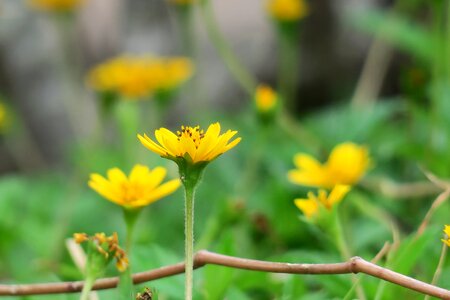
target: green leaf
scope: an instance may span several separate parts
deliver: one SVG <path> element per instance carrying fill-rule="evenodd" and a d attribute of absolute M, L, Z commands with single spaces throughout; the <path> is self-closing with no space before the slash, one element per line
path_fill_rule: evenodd
<path fill-rule="evenodd" d="M 128 268 L 123 272 L 121 272 L 119 278 L 120 280 L 117 289 L 118 289 L 119 297 L 120 300 L 125 300 L 134 299 L 134 292 L 132 279 L 131 274 L 131 270 L 132 269 Z"/>
<path fill-rule="evenodd" d="M 363 31 L 374 34 L 378 34 L 385 40 L 402 50 L 416 57 L 428 62 L 432 62 L 437 41 L 433 37 L 428 30 L 415 23 L 403 16 L 375 10 L 362 11 L 352 11 L 348 14 L 350 22 Z"/>
<path fill-rule="evenodd" d="M 216 300 L 224 299 L 224 295 L 232 281 L 234 269 L 220 266 L 208 265 L 204 267 L 204 291 L 207 296 L 206 298 L 212 300 Z M 235 241 L 231 231 L 227 231 L 224 237 L 222 238 L 221 243 L 218 247 L 217 252 L 222 253 L 229 255 L 235 255 L 234 247 Z"/>

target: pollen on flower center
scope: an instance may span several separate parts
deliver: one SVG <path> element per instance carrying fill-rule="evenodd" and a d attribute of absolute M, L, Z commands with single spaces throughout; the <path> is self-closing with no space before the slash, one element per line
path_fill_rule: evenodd
<path fill-rule="evenodd" d="M 193 141 L 196 148 L 198 148 L 202 139 L 203 139 L 205 135 L 204 130 L 200 130 L 200 126 L 191 127 L 187 126 L 181 126 L 181 131 L 177 131 L 178 141 L 180 141 L 182 137 L 189 139 Z"/>

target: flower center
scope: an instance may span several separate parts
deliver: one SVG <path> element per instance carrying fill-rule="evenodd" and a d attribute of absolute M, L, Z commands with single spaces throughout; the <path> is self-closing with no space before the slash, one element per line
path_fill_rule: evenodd
<path fill-rule="evenodd" d="M 131 203 L 135 201 L 144 197 L 144 194 L 145 188 L 141 185 L 137 183 L 131 182 L 124 182 L 121 186 L 123 198 L 124 202 L 129 203 Z"/>
<path fill-rule="evenodd" d="M 192 127 L 186 126 L 181 126 L 181 131 L 177 131 L 178 141 L 180 141 L 182 137 L 192 140 L 194 143 L 196 148 L 198 148 L 204 136 L 204 130 L 201 130 L 199 126 Z"/>

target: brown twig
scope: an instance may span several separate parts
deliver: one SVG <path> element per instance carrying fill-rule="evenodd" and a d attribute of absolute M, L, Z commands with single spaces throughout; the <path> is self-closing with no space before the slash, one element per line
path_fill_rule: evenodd
<path fill-rule="evenodd" d="M 443 269 L 448 247 L 445 243 L 443 243 L 441 253 L 439 260 L 438 265 L 433 276 L 433 278 L 431 284 L 436 285 L 438 281 L 439 280 Z M 424 300 L 428 300 L 429 299 L 429 295 L 427 295 L 424 299 Z"/>
<path fill-rule="evenodd" d="M 240 258 L 213 253 L 205 250 L 201 250 L 195 255 L 194 262 L 194 268 L 199 268 L 209 264 L 241 269 L 266 272 L 296 274 L 340 274 L 363 273 L 404 287 L 418 292 L 443 299 L 450 299 L 450 291 L 412 278 L 379 266 L 363 259 L 359 257 L 354 257 L 346 262 L 327 264 L 307 264 L 271 262 Z M 72 293 L 81 291 L 83 285 L 82 281 L 71 282 L 15 285 L 0 285 L 0 295 L 30 295 L 45 294 Z M 177 264 L 166 266 L 156 269 L 139 273 L 133 274 L 133 282 L 137 284 L 183 273 L 184 271 L 184 263 L 177 263 Z M 96 290 L 107 289 L 116 287 L 118 282 L 118 277 L 99 279 L 92 289 Z"/>
<path fill-rule="evenodd" d="M 434 213 L 437 209 L 440 206 L 449 198 L 450 194 L 450 189 L 446 190 L 440 194 L 438 196 L 433 202 L 430 208 L 424 218 L 417 231 L 416 235 L 417 237 L 423 234 L 423 233 L 427 227 Z"/>

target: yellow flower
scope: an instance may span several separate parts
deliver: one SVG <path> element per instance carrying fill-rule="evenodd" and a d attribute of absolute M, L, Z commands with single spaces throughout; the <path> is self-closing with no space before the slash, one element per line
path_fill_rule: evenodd
<path fill-rule="evenodd" d="M 195 0 L 168 0 L 168 2 L 169 2 L 176 5 L 191 5 L 195 3 Z"/>
<path fill-rule="evenodd" d="M 174 192 L 180 185 L 180 180 L 176 179 L 161 184 L 167 172 L 165 168 L 161 167 L 157 167 L 152 170 L 145 166 L 141 165 L 135 165 L 128 178 L 119 168 L 109 169 L 107 173 L 107 179 L 98 174 L 91 174 L 89 184 L 92 189 L 108 200 L 126 208 L 139 208 L 150 204 Z"/>
<path fill-rule="evenodd" d="M 311 218 L 315 216 L 319 211 L 320 207 L 323 207 L 328 210 L 332 210 L 333 206 L 340 202 L 350 190 L 350 186 L 346 185 L 336 185 L 332 190 L 328 196 L 325 190 L 320 189 L 317 196 L 311 192 L 308 193 L 308 199 L 295 199 L 294 202 L 296 206 L 300 209 L 307 218 Z"/>
<path fill-rule="evenodd" d="M 44 11 L 55 12 L 69 12 L 77 8 L 85 0 L 28 0 L 30 1 L 30 5 L 36 8 Z"/>
<path fill-rule="evenodd" d="M 1 102 L 0 105 L 0 132 L 6 127 L 7 117 L 6 109 L 4 105 Z"/>
<path fill-rule="evenodd" d="M 198 127 L 181 126 L 181 131 L 174 133 L 165 128 L 161 128 L 155 131 L 155 136 L 158 144 L 146 135 L 142 136 L 138 134 L 138 138 L 145 147 L 161 156 L 175 161 L 179 158 L 186 160 L 190 163 L 194 164 L 202 162 L 208 162 L 225 152 L 231 149 L 239 143 L 242 138 L 237 138 L 230 142 L 228 141 L 238 132 L 229 130 L 223 134 L 220 134 L 220 124 L 217 122 L 209 126 L 206 132 Z"/>
<path fill-rule="evenodd" d="M 264 113 L 266 113 L 272 111 L 275 107 L 277 103 L 277 95 L 275 91 L 269 86 L 262 84 L 257 87 L 255 94 L 255 98 L 256 106 L 259 112 Z"/>
<path fill-rule="evenodd" d="M 338 145 L 333 149 L 326 163 L 324 164 L 319 163 L 316 159 L 309 155 L 302 153 L 295 155 L 294 160 L 297 169 L 289 171 L 288 178 L 294 183 L 302 185 L 330 188 L 338 184 L 352 185 L 358 182 L 359 180 L 366 172 L 370 168 L 371 162 L 367 147 L 357 145 L 353 143 L 347 142 Z"/>
<path fill-rule="evenodd" d="M 445 239 L 441 239 L 442 243 L 443 242 L 450 247 L 450 225 L 445 225 L 445 227 L 443 231 L 444 231 L 445 235 Z"/>
<path fill-rule="evenodd" d="M 267 7 L 269 14 L 275 19 L 279 21 L 286 22 L 293 22 L 298 20 L 304 17 L 308 14 L 309 10 L 307 5 L 304 0 L 269 0 Z"/>
<path fill-rule="evenodd" d="M 172 58 L 157 58 L 149 56 L 119 56 L 103 63 L 92 69 L 88 75 L 88 84 L 98 91 L 115 93 L 123 97 L 131 99 L 137 99 L 147 97 L 157 92 L 168 91 L 174 89 L 189 78 L 193 72 L 193 66 L 189 59 L 180 57 Z"/>

